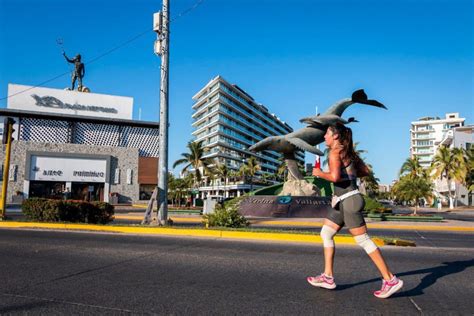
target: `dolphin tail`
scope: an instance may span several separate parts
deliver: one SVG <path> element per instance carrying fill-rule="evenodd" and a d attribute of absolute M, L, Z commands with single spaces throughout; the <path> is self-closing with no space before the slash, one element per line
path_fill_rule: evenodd
<path fill-rule="evenodd" d="M 352 95 L 352 100 L 354 103 L 358 103 L 365 104 L 373 106 L 382 108 L 387 109 L 383 104 L 375 100 L 369 100 L 367 96 L 363 89 L 362 89 L 355 91 Z"/>

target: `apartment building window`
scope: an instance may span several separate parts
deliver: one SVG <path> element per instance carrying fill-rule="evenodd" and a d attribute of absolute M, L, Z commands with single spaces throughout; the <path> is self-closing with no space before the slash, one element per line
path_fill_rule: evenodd
<path fill-rule="evenodd" d="M 419 146 L 428 146 L 433 144 L 433 142 L 431 141 L 417 141 L 416 145 L 417 144 Z"/>

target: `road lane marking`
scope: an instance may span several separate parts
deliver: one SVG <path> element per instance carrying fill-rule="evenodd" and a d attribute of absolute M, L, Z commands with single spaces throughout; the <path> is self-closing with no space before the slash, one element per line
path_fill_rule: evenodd
<path fill-rule="evenodd" d="M 423 311 L 422 310 L 410 296 L 409 299 L 413 304 L 418 311 L 423 314 Z"/>

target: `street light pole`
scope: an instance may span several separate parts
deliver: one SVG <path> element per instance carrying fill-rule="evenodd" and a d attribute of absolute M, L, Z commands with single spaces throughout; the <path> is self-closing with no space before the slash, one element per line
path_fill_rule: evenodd
<path fill-rule="evenodd" d="M 158 33 L 158 38 L 155 44 L 155 53 L 161 56 L 161 70 L 160 93 L 160 105 L 159 148 L 158 177 L 158 181 L 157 190 L 158 194 L 157 207 L 157 216 L 158 224 L 163 225 L 167 225 L 168 221 L 168 160 L 168 102 L 169 68 L 169 15 L 170 13 L 169 0 L 163 0 L 162 13 L 155 14 L 154 25 L 154 30 Z"/>

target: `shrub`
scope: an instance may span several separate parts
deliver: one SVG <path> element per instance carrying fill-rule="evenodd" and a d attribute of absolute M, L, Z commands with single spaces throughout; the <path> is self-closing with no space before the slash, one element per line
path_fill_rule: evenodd
<path fill-rule="evenodd" d="M 236 228 L 245 227 L 249 225 L 248 220 L 243 216 L 238 213 L 238 206 L 241 200 L 240 198 L 236 198 L 223 204 L 217 204 L 214 213 L 203 215 L 204 223 L 211 227 L 225 227 Z"/>
<path fill-rule="evenodd" d="M 85 222 L 85 214 L 82 208 L 82 204 L 84 204 L 84 202 L 78 201 L 58 201 L 59 203 L 59 220 L 57 221 L 74 222 Z"/>
<path fill-rule="evenodd" d="M 54 213 L 55 205 L 54 201 L 41 198 L 31 198 L 26 200 L 22 204 L 22 211 L 29 219 L 37 221 L 46 221 L 50 220 L 55 221 L 58 220 L 50 215 Z"/>
<path fill-rule="evenodd" d="M 110 222 L 114 219 L 114 206 L 108 203 L 104 202 L 95 202 L 91 204 L 95 206 L 95 212 L 90 212 L 88 218 L 88 222 L 93 222 L 103 224 Z"/>
<path fill-rule="evenodd" d="M 28 219 L 36 221 L 51 222 L 81 222 L 105 224 L 113 220 L 114 209 L 112 205 L 102 202 L 90 203 L 82 201 L 78 201 L 68 200 L 64 201 L 60 200 L 52 200 L 41 198 L 29 198 L 22 203 L 22 210 Z"/>
<path fill-rule="evenodd" d="M 383 205 L 374 199 L 368 197 L 364 195 L 364 199 L 365 203 L 364 211 L 371 213 L 379 212 L 384 209 Z"/>

